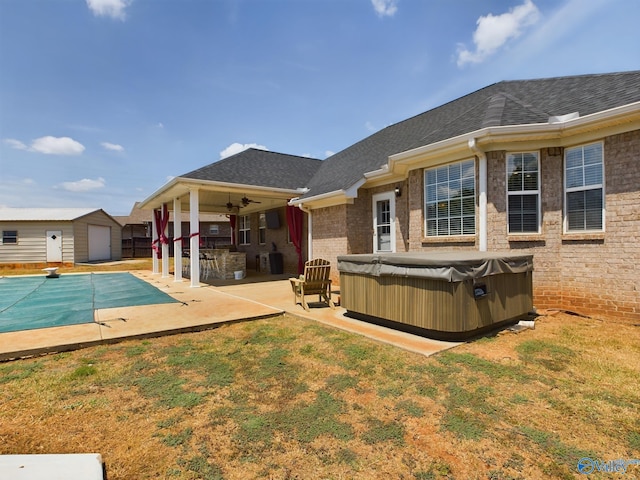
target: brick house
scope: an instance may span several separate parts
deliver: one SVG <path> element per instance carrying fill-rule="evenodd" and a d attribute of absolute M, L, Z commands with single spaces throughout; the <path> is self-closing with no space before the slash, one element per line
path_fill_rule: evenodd
<path fill-rule="evenodd" d="M 336 265 L 338 255 L 379 252 L 426 252 L 443 249 L 530 253 L 534 255 L 534 304 L 539 308 L 559 308 L 592 315 L 640 320 L 640 283 L 637 278 L 640 255 L 640 71 L 630 72 L 499 82 L 381 130 L 321 162 L 319 168 L 304 185 L 306 190 L 288 203 L 305 211 L 309 237 L 307 257 L 324 257 Z"/>

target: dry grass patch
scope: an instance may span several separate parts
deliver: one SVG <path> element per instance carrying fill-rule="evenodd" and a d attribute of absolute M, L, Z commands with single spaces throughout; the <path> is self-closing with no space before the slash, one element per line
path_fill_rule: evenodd
<path fill-rule="evenodd" d="M 0 453 L 99 452 L 105 458 L 110 479 L 264 479 L 319 478 L 488 479 L 575 478 L 577 461 L 584 455 L 603 460 L 640 458 L 640 363 L 640 328 L 629 325 L 611 324 L 563 314 L 540 318 L 535 330 L 480 339 L 428 358 L 289 316 L 221 327 L 210 331 L 146 340 L 140 340 L 0 364 Z M 628 474 L 640 474 L 640 467 L 630 466 Z"/>

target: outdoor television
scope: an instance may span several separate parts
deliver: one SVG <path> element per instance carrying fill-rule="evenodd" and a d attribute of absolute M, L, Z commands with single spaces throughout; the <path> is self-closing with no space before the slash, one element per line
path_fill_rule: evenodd
<path fill-rule="evenodd" d="M 266 212 L 265 217 L 266 215 L 266 225 L 268 229 L 276 229 L 280 228 L 280 224 L 278 212 L 277 210 L 271 210 Z"/>

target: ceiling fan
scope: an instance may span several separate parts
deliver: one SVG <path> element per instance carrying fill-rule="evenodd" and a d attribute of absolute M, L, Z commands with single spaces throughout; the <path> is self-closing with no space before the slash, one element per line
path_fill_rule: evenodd
<path fill-rule="evenodd" d="M 243 206 L 245 207 L 249 205 L 251 203 L 262 203 L 259 201 L 257 201 L 250 199 L 245 195 L 241 200 Z"/>
<path fill-rule="evenodd" d="M 237 205 L 232 203 L 230 197 L 230 193 L 228 202 L 224 205 L 229 212 L 231 212 L 235 209 L 238 210 L 243 207 L 241 205 Z"/>

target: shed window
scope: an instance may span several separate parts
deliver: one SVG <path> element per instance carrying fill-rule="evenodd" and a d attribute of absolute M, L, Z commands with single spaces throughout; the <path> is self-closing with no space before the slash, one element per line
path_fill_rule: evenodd
<path fill-rule="evenodd" d="M 539 164 L 538 153 L 534 152 L 516 153 L 507 155 L 507 185 L 508 207 L 508 233 L 539 233 L 539 202 L 540 198 L 539 183 Z"/>
<path fill-rule="evenodd" d="M 209 225 L 209 233 L 213 235 L 218 235 L 219 233 L 219 226 L 216 224 L 212 224 L 214 225 Z"/>
<path fill-rule="evenodd" d="M 436 168 L 425 170 L 425 232 L 428 237 L 463 235 L 475 235 L 475 160 L 468 160 Z"/>
<path fill-rule="evenodd" d="M 570 232 L 602 231 L 604 224 L 604 188 L 603 147 L 601 143 L 595 143 L 565 150 L 565 231 Z"/>
<path fill-rule="evenodd" d="M 15 231 L 6 230 L 2 232 L 2 244 L 17 244 L 18 242 L 18 233 L 19 232 Z"/>

